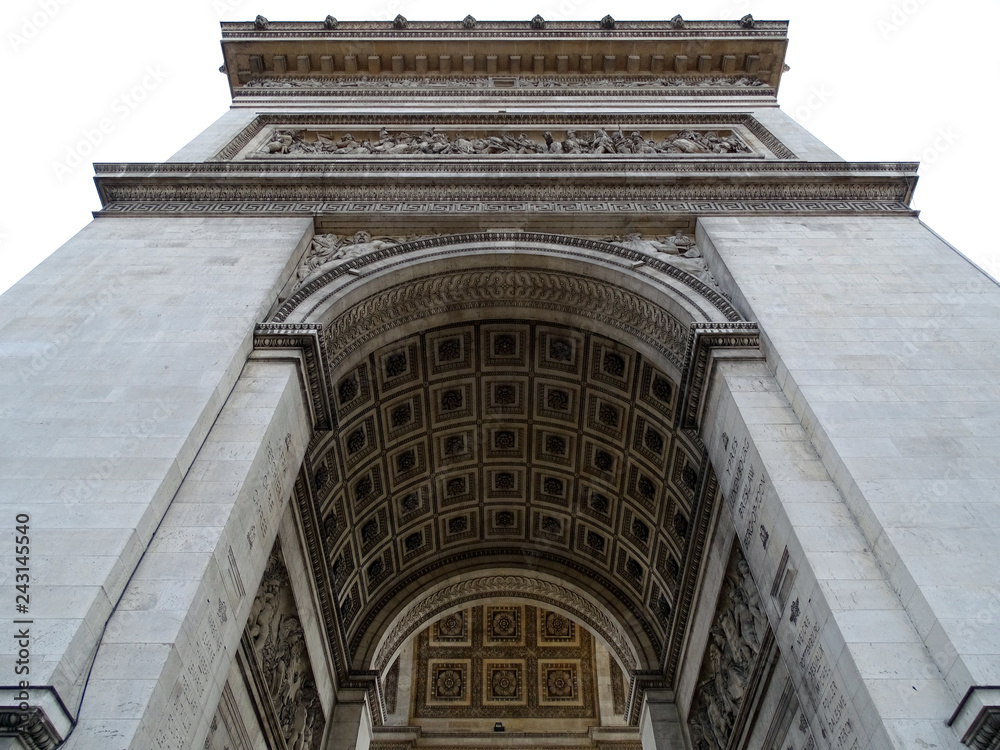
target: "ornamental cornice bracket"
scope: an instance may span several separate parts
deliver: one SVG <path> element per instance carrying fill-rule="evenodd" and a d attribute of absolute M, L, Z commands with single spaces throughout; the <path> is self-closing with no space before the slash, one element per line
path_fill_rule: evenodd
<path fill-rule="evenodd" d="M 680 417 L 680 428 L 698 430 L 704 413 L 706 389 L 716 365 L 721 360 L 762 360 L 759 329 L 755 322 L 732 322 L 728 323 L 692 323 L 681 384 Z"/>
<path fill-rule="evenodd" d="M 1000 746 L 1000 706 L 984 706 L 962 739 L 963 743 L 976 750 L 993 750 Z"/>
<path fill-rule="evenodd" d="M 641 671 L 637 670 L 632 672 L 629 690 L 626 702 L 625 717 L 628 724 L 632 726 L 638 725 L 642 708 L 644 696 L 647 690 L 669 690 L 670 686 L 660 671 L 656 670 Z"/>
<path fill-rule="evenodd" d="M 57 691 L 52 686 L 33 686 L 25 688 L 5 687 L 0 690 L 0 738 L 17 737 L 16 745 L 31 750 L 53 750 L 64 742 L 72 730 L 75 721 Z"/>
<path fill-rule="evenodd" d="M 254 351 L 297 350 L 301 353 L 301 362 L 308 400 L 308 404 L 315 431 L 329 431 L 335 427 L 336 421 L 330 399 L 330 385 L 327 374 L 324 327 L 317 323 L 292 324 L 276 323 L 261 323 L 256 326 L 254 334 Z"/>

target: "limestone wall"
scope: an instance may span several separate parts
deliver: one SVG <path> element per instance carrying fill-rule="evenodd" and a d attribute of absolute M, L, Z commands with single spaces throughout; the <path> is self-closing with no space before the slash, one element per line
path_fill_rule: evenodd
<path fill-rule="evenodd" d="M 780 465 L 768 470 L 772 488 L 780 478 L 786 486 L 778 491 L 811 570 L 889 732 L 908 741 L 935 736 L 970 686 L 1000 683 L 1000 548 L 995 544 L 998 519 L 996 439 L 1000 426 L 999 287 L 922 226 L 915 218 L 706 218 L 697 235 L 720 282 L 747 316 L 760 322 L 770 377 L 746 375 L 733 397 L 747 426 L 760 422 L 759 435 L 750 437 L 761 453 L 786 451 Z M 750 538 L 767 570 L 776 569 L 782 546 L 775 536 L 765 554 L 755 529 Z M 714 462 L 725 458 L 721 432 L 742 441 L 720 416 L 710 440 Z M 980 692 L 955 724 L 959 737 L 979 710 Z"/>
<path fill-rule="evenodd" d="M 310 220 L 174 218 L 166 219 L 98 219 L 0 298 L 0 505 L 13 526 L 17 513 L 29 513 L 31 602 L 24 616 L 31 618 L 30 685 L 51 686 L 65 707 L 61 710 L 43 688 L 32 694 L 32 705 L 48 700 L 64 732 L 78 708 L 84 681 L 109 618 L 238 379 L 251 348 L 253 325 L 263 316 L 304 248 Z M 4 685 L 17 685 L 14 641 L 7 640 L 0 656 Z M 4 594 L 13 607 L 16 580 L 10 567 L 4 575 Z M 15 704 L 11 690 L 0 703 Z"/>

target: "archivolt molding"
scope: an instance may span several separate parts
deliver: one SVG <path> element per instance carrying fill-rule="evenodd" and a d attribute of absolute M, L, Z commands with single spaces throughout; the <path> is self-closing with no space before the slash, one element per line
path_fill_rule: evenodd
<path fill-rule="evenodd" d="M 440 258 L 490 247 L 510 253 L 540 252 L 559 254 L 589 264 L 596 260 L 585 252 L 598 253 L 617 265 L 624 262 L 632 273 L 659 287 L 663 287 L 663 275 L 691 289 L 690 293 L 674 287 L 669 292 L 709 317 L 720 315 L 732 322 L 743 318 L 727 299 L 707 284 L 655 255 L 620 244 L 585 238 L 545 233 L 521 232 L 482 232 L 429 237 L 397 244 L 382 243 L 384 247 L 353 257 L 296 288 L 270 319 L 274 323 L 316 319 L 316 311 L 328 296 L 324 289 L 336 281 L 367 276 L 374 267 L 381 272 L 414 262 L 413 253 L 434 251 L 433 257 Z M 499 277 L 484 285 L 482 295 L 453 282 L 439 287 L 441 294 L 461 294 L 464 302 L 471 302 L 470 295 L 478 295 L 497 304 L 504 299 L 523 301 L 531 299 L 531 293 L 539 293 L 539 301 L 552 301 L 553 295 L 562 297 L 568 303 L 580 303 L 573 313 L 589 312 L 582 305 L 586 300 L 570 290 L 589 291 L 609 303 L 621 298 L 619 304 L 635 311 L 643 298 L 609 284 L 580 274 L 573 276 L 576 280 L 556 283 L 559 274 L 548 273 L 545 281 L 539 276 L 536 283 L 513 291 Z M 683 333 L 684 343 L 673 351 L 682 358 L 687 341 L 686 327 Z M 511 273 L 519 269 L 496 269 L 496 274 Z M 585 288 L 579 285 L 588 279 L 596 286 Z M 500 286 L 506 290 L 507 298 L 496 295 Z M 523 269 L 523 273 L 536 274 L 533 269 Z M 658 272 L 660 279 L 650 275 L 650 271 Z M 396 294 L 401 299 L 410 295 Z"/>
<path fill-rule="evenodd" d="M 460 581 L 446 586 L 414 602 L 396 622 L 384 637 L 372 665 L 374 669 L 381 671 L 406 639 L 435 616 L 456 605 L 486 598 L 522 597 L 562 607 L 593 629 L 605 640 L 623 665 L 630 670 L 638 669 L 639 663 L 634 647 L 621 627 L 598 606 L 574 591 L 549 581 L 517 575 L 491 575 Z"/>
<path fill-rule="evenodd" d="M 537 308 L 585 315 L 627 332 L 669 359 L 676 368 L 681 369 L 688 336 L 687 326 L 663 309 L 643 298 L 620 288 L 581 275 L 533 270 L 507 270 L 502 267 L 421 278 L 402 284 L 368 298 L 333 321 L 326 331 L 328 351 L 332 353 L 331 365 L 335 366 L 380 334 L 403 323 L 437 314 L 470 307 L 478 308 L 496 306 Z"/>

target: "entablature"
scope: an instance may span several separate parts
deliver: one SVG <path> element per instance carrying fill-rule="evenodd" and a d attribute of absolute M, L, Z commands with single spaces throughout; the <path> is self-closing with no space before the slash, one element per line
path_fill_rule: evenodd
<path fill-rule="evenodd" d="M 234 102 L 259 103 L 263 98 L 342 97 L 383 99 L 388 96 L 511 97 L 581 97 L 597 91 L 612 97 L 751 97 L 758 100 L 775 99 L 787 49 L 787 21 L 756 21 L 749 15 L 738 21 L 686 21 L 677 16 L 669 21 L 616 21 L 609 16 L 599 21 L 546 21 L 539 16 L 529 21 L 478 21 L 470 16 L 460 22 L 409 21 L 401 16 L 386 22 L 340 22 L 329 16 L 325 21 L 272 23 L 259 16 L 255 22 L 222 23 L 224 63 Z"/>
<path fill-rule="evenodd" d="M 389 223 L 396 212 L 410 221 L 420 214 L 439 221 L 449 214 L 480 222 L 483 214 L 503 223 L 508 214 L 535 215 L 547 225 L 556 213 L 576 220 L 588 216 L 606 226 L 609 218 L 671 213 L 740 215 L 746 213 L 847 213 L 913 214 L 909 205 L 916 182 L 916 163 L 805 162 L 770 159 L 676 159 L 635 155 L 624 166 L 619 155 L 555 155 L 514 155 L 487 163 L 480 157 L 441 157 L 412 155 L 404 159 L 341 158 L 324 160 L 285 159 L 226 162 L 94 165 L 103 214 L 227 214 L 251 211 L 256 215 L 376 214 Z"/>

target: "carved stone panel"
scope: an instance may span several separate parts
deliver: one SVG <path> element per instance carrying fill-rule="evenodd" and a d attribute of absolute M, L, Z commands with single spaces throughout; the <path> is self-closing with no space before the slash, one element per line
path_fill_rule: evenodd
<path fill-rule="evenodd" d="M 720 593 L 688 721 L 693 745 L 696 750 L 722 750 L 726 748 L 746 695 L 750 692 L 752 675 L 769 627 L 757 590 L 740 547 L 735 544 Z"/>
<path fill-rule="evenodd" d="M 277 541 L 271 553 L 247 623 L 247 635 L 251 641 L 276 718 L 287 747 L 296 750 L 319 750 L 325 724 L 325 719 L 313 675 L 302 627 L 293 597 L 289 579 L 279 545 Z"/>
<path fill-rule="evenodd" d="M 375 131 L 358 131 L 299 129 L 279 129 L 251 156 L 262 157 L 282 155 L 313 157 L 424 155 L 471 155 L 482 156 L 544 154 L 553 155 L 665 155 L 676 157 L 696 155 L 713 156 L 730 154 L 753 155 L 752 150 L 734 130 L 682 129 L 655 131 L 597 129 L 588 131 L 570 129 L 521 132 L 495 129 L 487 130 L 436 131 L 434 127 L 424 128 L 420 132 L 390 131 L 384 126 Z"/>

